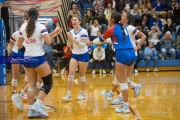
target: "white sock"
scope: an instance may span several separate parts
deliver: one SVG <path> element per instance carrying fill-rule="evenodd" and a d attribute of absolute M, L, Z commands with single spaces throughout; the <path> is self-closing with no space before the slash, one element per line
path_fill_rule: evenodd
<path fill-rule="evenodd" d="M 127 102 L 122 103 L 127 106 L 129 106 L 129 103 Z"/>
<path fill-rule="evenodd" d="M 71 94 L 71 91 L 67 91 L 67 94 Z"/>
<path fill-rule="evenodd" d="M 42 105 L 42 101 L 38 99 L 36 101 L 37 106 L 38 105 Z"/>
<path fill-rule="evenodd" d="M 33 105 L 28 105 L 29 107 L 29 111 Z"/>
<path fill-rule="evenodd" d="M 127 80 L 131 88 L 134 88 L 137 84 L 131 81 L 130 78 L 127 78 Z"/>

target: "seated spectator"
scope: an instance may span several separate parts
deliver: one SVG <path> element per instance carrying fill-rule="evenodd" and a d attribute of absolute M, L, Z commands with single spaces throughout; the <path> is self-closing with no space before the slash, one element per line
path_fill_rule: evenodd
<path fill-rule="evenodd" d="M 98 34 L 97 35 L 98 31 L 101 31 L 101 26 L 99 24 L 97 19 L 94 19 L 93 23 L 94 24 L 89 26 L 90 34 L 90 39 L 91 41 L 95 39 L 96 38 Z"/>
<path fill-rule="evenodd" d="M 105 40 L 102 44 L 102 48 L 105 50 L 106 50 L 108 45 Z M 100 31 L 97 32 L 97 37 L 100 37 L 102 35 Z M 97 44 L 93 44 L 92 47 L 93 45 L 93 49 L 97 48 Z"/>
<path fill-rule="evenodd" d="M 102 64 L 101 67 L 103 74 L 106 74 L 105 68 L 106 66 L 105 54 L 105 50 L 103 49 L 101 44 L 99 44 L 97 48 L 94 49 L 93 54 L 93 69 L 92 74 L 95 74 L 96 72 L 95 68 L 96 70 L 96 63 L 99 62 Z"/>
<path fill-rule="evenodd" d="M 72 54 L 72 48 L 68 47 L 69 46 L 64 46 L 63 49 L 64 54 L 63 59 L 64 57 L 64 63 L 66 68 L 66 72 L 65 73 L 67 77 L 69 73 L 69 65 Z"/>
<path fill-rule="evenodd" d="M 71 14 L 72 17 L 73 13 L 73 9 L 76 9 L 77 11 L 77 13 L 80 17 L 81 15 L 81 14 L 79 10 L 78 9 L 76 4 L 74 4 L 73 3 L 72 8 L 68 13 L 68 17 L 67 15 L 68 19 Z"/>
<path fill-rule="evenodd" d="M 113 64 L 116 60 L 115 56 L 116 58 L 115 54 L 116 56 L 116 54 L 115 50 L 112 44 L 108 44 L 108 46 L 106 50 L 105 49 L 106 56 L 106 60 L 108 64 L 110 70 L 110 74 L 114 74 L 113 67 L 112 66 L 112 62 Z M 110 38 L 109 37 L 109 39 L 110 39 Z"/>
<path fill-rule="evenodd" d="M 163 1 L 159 0 L 155 0 L 157 1 L 152 2 L 152 7 L 154 10 L 155 12 L 156 10 L 157 15 L 161 15 L 166 14 L 166 12 L 162 10 L 164 10 L 164 5 L 165 5 Z"/>
<path fill-rule="evenodd" d="M 78 8 L 80 8 L 80 10 L 83 10 L 84 6 L 83 7 L 83 2 L 80 0 L 72 0 L 71 5 L 71 10 L 73 5 L 73 4 L 77 5 Z"/>
<path fill-rule="evenodd" d="M 164 36 L 160 41 L 161 46 L 162 44 L 161 48 L 161 52 L 164 59 L 167 59 L 167 53 L 171 54 L 172 59 L 174 60 L 176 56 L 175 47 L 174 42 L 175 44 L 175 41 L 172 36 L 170 32 L 171 31 L 167 31 Z"/>
<path fill-rule="evenodd" d="M 68 18 L 71 16 L 75 16 L 75 14 L 78 14 L 78 16 L 81 16 L 80 10 L 79 12 L 78 10 L 74 8 L 68 12 Z"/>
<path fill-rule="evenodd" d="M 104 6 L 106 8 L 108 8 L 108 5 L 111 4 L 111 8 L 113 4 L 113 0 L 103 0 Z"/>
<path fill-rule="evenodd" d="M 90 22 L 91 21 L 93 21 L 93 17 L 91 11 L 92 10 L 87 10 L 87 13 L 84 15 L 83 22 L 85 26 L 85 29 L 88 30 Z"/>
<path fill-rule="evenodd" d="M 147 4 L 148 14 L 151 14 L 154 10 L 151 5 L 151 3 L 149 3 Z"/>
<path fill-rule="evenodd" d="M 149 42 L 149 46 L 145 48 L 144 53 L 144 58 L 146 61 L 146 71 L 149 72 L 149 68 L 150 60 L 154 60 L 154 71 L 158 71 L 157 67 L 158 63 L 158 59 L 157 55 L 156 50 L 153 46 L 153 43 L 151 42 Z"/>
<path fill-rule="evenodd" d="M 100 7 L 104 7 L 103 6 L 102 0 L 94 0 L 93 5 L 94 7 L 96 4 Z"/>
<path fill-rule="evenodd" d="M 160 44 L 158 42 L 160 41 L 159 38 L 161 34 L 160 29 L 159 31 L 158 27 L 154 26 L 152 26 L 151 30 L 148 34 L 148 42 L 152 42 L 155 46 L 156 50 L 160 52 Z"/>
<path fill-rule="evenodd" d="M 110 13 L 111 13 L 112 5 L 111 3 L 108 3 L 108 7 L 106 8 L 104 12 L 105 16 Z"/>
<path fill-rule="evenodd" d="M 137 4 L 136 3 L 131 11 L 131 15 L 134 16 L 135 22 L 136 23 L 140 22 L 142 14 L 140 10 L 141 9 L 139 9 Z"/>
<path fill-rule="evenodd" d="M 145 13 L 144 15 L 143 13 L 141 22 L 143 27 L 143 28 L 148 27 L 148 26 L 149 22 L 148 24 L 149 20 L 148 17 Z"/>
<path fill-rule="evenodd" d="M 178 31 L 178 36 L 176 42 L 176 47 L 177 59 L 180 59 L 180 28 Z"/>
<path fill-rule="evenodd" d="M 173 8 L 173 19 L 174 23 L 179 17 L 180 19 L 180 15 L 179 12 L 180 14 L 180 9 L 179 4 L 180 3 L 176 2 Z"/>
<path fill-rule="evenodd" d="M 105 8 L 100 7 L 98 14 L 97 12 L 94 18 L 95 19 L 97 19 L 99 24 L 100 24 L 102 29 L 101 30 L 102 35 L 106 30 L 107 28 L 107 22 L 105 14 L 103 13 L 104 9 Z"/>
<path fill-rule="evenodd" d="M 168 31 L 170 31 L 173 35 L 176 31 L 175 26 L 172 24 L 172 20 L 170 19 L 168 19 L 167 22 L 168 23 L 164 25 L 163 35 Z"/>
<path fill-rule="evenodd" d="M 97 14 L 99 11 L 99 5 L 97 4 L 95 4 L 93 9 L 91 10 L 93 18 L 94 18 L 95 14 Z"/>
<path fill-rule="evenodd" d="M 115 10 L 118 12 L 121 12 L 122 8 L 122 3 L 124 2 L 120 0 L 115 0 L 116 4 Z"/>
<path fill-rule="evenodd" d="M 148 26 L 150 30 L 152 26 L 158 26 L 158 27 L 161 31 L 162 27 L 162 24 L 161 19 L 160 21 L 156 13 L 154 11 L 152 14 L 152 17 L 149 22 L 149 26 Z"/>
<path fill-rule="evenodd" d="M 106 17 L 107 20 L 110 18 L 112 13 L 116 11 L 115 10 L 113 7 L 110 12 L 110 13 L 107 14 Z"/>
<path fill-rule="evenodd" d="M 140 9 L 143 13 L 144 9 L 147 9 L 148 4 L 147 0 L 143 0 L 142 3 L 141 5 L 140 3 Z"/>
<path fill-rule="evenodd" d="M 122 3 L 122 8 L 129 12 L 130 12 L 130 11 L 133 7 L 130 0 L 125 0 L 123 4 Z"/>

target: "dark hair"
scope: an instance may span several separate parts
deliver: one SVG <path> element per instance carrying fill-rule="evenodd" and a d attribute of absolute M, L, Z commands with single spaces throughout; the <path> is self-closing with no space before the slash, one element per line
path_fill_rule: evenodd
<path fill-rule="evenodd" d="M 22 22 L 24 22 L 24 21 L 29 19 L 28 15 L 27 11 L 28 13 L 28 10 L 25 10 L 23 14 L 23 17 Z"/>
<path fill-rule="evenodd" d="M 114 24 L 116 24 L 120 25 L 123 35 L 124 39 L 125 42 L 126 40 L 126 36 L 123 25 L 120 23 L 119 23 L 121 19 L 121 14 L 118 12 L 113 12 L 111 15 L 111 19 L 114 19 Z"/>
<path fill-rule="evenodd" d="M 126 12 L 127 17 L 126 17 L 128 20 L 128 25 L 133 25 L 134 24 L 134 20 L 131 14 L 131 13 L 126 11 L 125 14 Z"/>
<path fill-rule="evenodd" d="M 34 8 L 30 8 L 27 12 L 28 17 L 29 19 L 28 23 L 26 27 L 26 33 L 28 38 L 31 37 L 34 31 L 35 27 L 35 23 L 37 19 L 39 14 L 38 15 L 38 10 Z"/>

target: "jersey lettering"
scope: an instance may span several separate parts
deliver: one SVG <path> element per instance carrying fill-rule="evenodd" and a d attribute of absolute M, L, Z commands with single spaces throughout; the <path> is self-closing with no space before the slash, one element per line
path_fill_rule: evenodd
<path fill-rule="evenodd" d="M 26 44 L 36 43 L 36 39 L 27 38 L 29 39 L 26 41 Z"/>

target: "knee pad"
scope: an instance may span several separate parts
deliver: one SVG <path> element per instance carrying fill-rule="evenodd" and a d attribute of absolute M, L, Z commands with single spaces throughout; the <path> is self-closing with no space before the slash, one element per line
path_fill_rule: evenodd
<path fill-rule="evenodd" d="M 82 82 L 86 82 L 86 80 L 85 76 L 80 76 L 81 83 Z"/>
<path fill-rule="evenodd" d="M 35 92 L 36 91 L 36 87 L 30 86 L 29 84 L 28 89 L 28 91 Z"/>
<path fill-rule="evenodd" d="M 68 80 L 69 82 L 73 82 L 74 80 L 74 75 L 68 75 Z"/>
<path fill-rule="evenodd" d="M 28 82 L 28 79 L 26 74 L 24 80 L 24 81 Z"/>
<path fill-rule="evenodd" d="M 47 95 L 49 93 L 53 85 L 52 78 L 52 74 L 51 72 L 48 76 L 44 77 L 42 77 L 42 78 L 44 85 L 39 89 L 45 92 Z"/>
<path fill-rule="evenodd" d="M 42 83 L 37 82 L 36 87 L 37 88 L 39 89 L 44 85 L 42 81 Z"/>
<path fill-rule="evenodd" d="M 114 78 L 114 85 L 120 85 L 120 83 L 116 76 Z"/>
<path fill-rule="evenodd" d="M 126 83 L 120 83 L 121 92 L 122 91 L 129 89 L 128 88 L 128 84 Z"/>
<path fill-rule="evenodd" d="M 13 86 L 17 86 L 17 84 L 18 80 L 13 78 L 12 77 L 12 81 L 11 85 Z"/>

